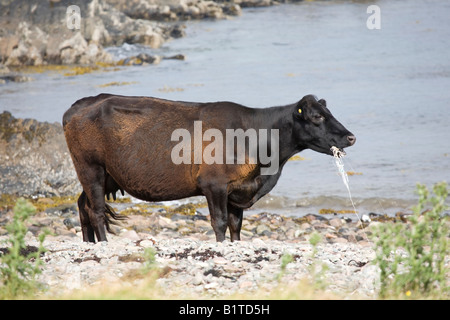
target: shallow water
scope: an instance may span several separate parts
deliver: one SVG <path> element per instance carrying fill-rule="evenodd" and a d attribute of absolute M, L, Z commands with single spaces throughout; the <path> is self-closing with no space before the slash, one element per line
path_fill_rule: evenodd
<path fill-rule="evenodd" d="M 245 9 L 242 16 L 222 21 L 195 21 L 186 23 L 187 37 L 167 43 L 159 51 L 128 45 L 110 49 L 119 59 L 143 51 L 167 56 L 179 53 L 186 54 L 186 61 L 165 60 L 155 66 L 124 67 L 114 72 L 99 72 L 68 78 L 58 73 L 33 74 L 34 82 L 0 85 L 0 111 L 9 110 L 16 116 L 48 121 L 60 121 L 65 110 L 79 98 L 104 92 L 128 95 L 145 95 L 184 101 L 209 101 L 228 100 L 254 107 L 266 107 L 291 103 L 310 93 L 326 99 L 335 117 L 357 136 L 357 143 L 348 150 L 344 162 L 346 170 L 358 173 L 349 177 L 351 191 L 357 209 L 391 213 L 409 207 L 415 198 L 415 183 L 420 182 L 429 185 L 450 178 L 449 112 L 450 94 L 450 2 L 417 0 L 407 1 L 381 1 L 373 2 L 381 8 L 381 30 L 369 30 L 366 26 L 368 2 L 346 1 L 306 2 L 257 9 Z M 330 157 L 309 150 L 300 154 L 305 160 L 288 162 L 276 188 L 256 206 L 292 214 L 298 214 L 323 208 L 352 210 L 347 191 Z M 131 83 L 123 86 L 99 87 L 113 81 Z"/>

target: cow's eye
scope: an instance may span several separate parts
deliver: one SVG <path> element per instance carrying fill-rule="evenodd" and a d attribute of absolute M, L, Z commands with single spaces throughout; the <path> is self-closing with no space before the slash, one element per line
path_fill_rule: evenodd
<path fill-rule="evenodd" d="M 322 115 L 318 114 L 313 116 L 313 120 L 315 123 L 319 123 L 323 121 L 325 119 Z"/>

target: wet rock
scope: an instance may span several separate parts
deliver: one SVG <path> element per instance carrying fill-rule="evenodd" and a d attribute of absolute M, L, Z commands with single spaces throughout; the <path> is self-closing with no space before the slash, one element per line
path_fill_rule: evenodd
<path fill-rule="evenodd" d="M 182 54 L 178 54 L 171 56 L 167 57 L 163 57 L 163 59 L 170 60 L 185 60 L 186 58 L 186 56 Z"/>
<path fill-rule="evenodd" d="M 161 57 L 157 56 L 153 56 L 143 53 L 141 53 L 141 54 L 124 59 L 119 61 L 117 65 L 129 65 L 127 66 L 134 65 L 132 66 L 151 64 L 157 64 L 161 61 Z"/>
<path fill-rule="evenodd" d="M 0 76 L 0 84 L 4 84 L 10 82 L 18 82 L 18 83 L 31 81 L 34 79 L 31 77 L 26 76 L 22 75 L 14 74 L 10 74 L 8 75 Z"/>
<path fill-rule="evenodd" d="M 177 24 L 173 26 L 172 30 L 170 30 L 170 37 L 177 39 L 178 38 L 184 37 L 186 35 L 185 28 L 185 27 L 186 26 Z"/>

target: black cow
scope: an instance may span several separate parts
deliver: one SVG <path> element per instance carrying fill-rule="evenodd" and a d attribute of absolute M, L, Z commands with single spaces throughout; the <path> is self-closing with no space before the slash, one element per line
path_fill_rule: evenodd
<path fill-rule="evenodd" d="M 109 231 L 110 218 L 119 218 L 105 202 L 105 195 L 115 195 L 117 191 L 124 191 L 137 198 L 148 201 L 165 201 L 201 195 L 206 197 L 211 217 L 211 222 L 217 241 L 223 241 L 228 225 L 232 241 L 239 240 L 244 208 L 250 207 L 273 188 L 280 177 L 283 166 L 291 156 L 307 148 L 330 155 L 332 146 L 342 149 L 355 143 L 355 136 L 336 120 L 326 106 L 325 99 L 318 100 L 312 95 L 305 96 L 299 102 L 286 106 L 256 109 L 229 102 L 197 103 L 171 101 L 148 97 L 132 97 L 102 94 L 95 97 L 88 97 L 75 102 L 62 118 L 66 140 L 83 190 L 78 202 L 84 241 L 107 241 L 105 228 Z"/>

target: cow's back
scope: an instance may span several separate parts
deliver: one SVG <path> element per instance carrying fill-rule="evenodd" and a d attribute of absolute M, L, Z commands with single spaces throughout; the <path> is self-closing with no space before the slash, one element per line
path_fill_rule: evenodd
<path fill-rule="evenodd" d="M 94 161 L 96 165 L 102 165 L 108 174 L 126 191 L 136 197 L 146 200 L 159 201 L 191 196 L 198 194 L 195 178 L 196 172 L 196 167 L 192 165 L 175 165 L 171 158 L 171 149 L 177 143 L 170 140 L 172 133 L 176 128 L 189 128 L 198 117 L 198 109 L 197 104 L 170 101 L 145 97 L 127 97 L 103 94 L 98 96 L 81 99 L 72 105 L 70 109 L 64 114 L 63 122 L 67 143 L 77 170 L 83 170 L 83 166 L 90 165 L 82 162 Z"/>

